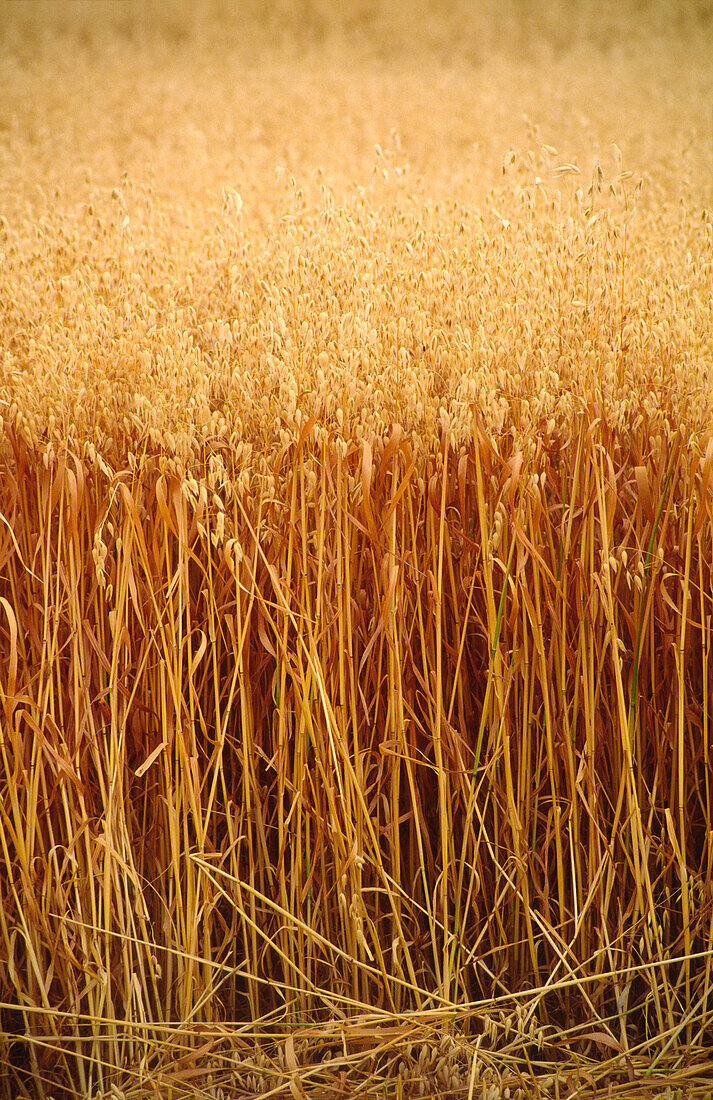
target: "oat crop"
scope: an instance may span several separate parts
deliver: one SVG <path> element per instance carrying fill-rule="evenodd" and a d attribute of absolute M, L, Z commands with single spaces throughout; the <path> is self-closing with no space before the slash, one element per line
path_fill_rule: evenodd
<path fill-rule="evenodd" d="M 604 1088 L 706 1096 L 713 1015 L 713 823 L 711 779 L 713 532 L 713 215 L 708 11 L 675 5 L 564 16 L 551 2 L 530 27 L 514 2 L 501 17 L 424 5 L 408 38 L 409 12 L 306 5 L 294 13 L 197 9 L 5 5 L 0 84 L 0 1078 L 5 1096 L 592 1096 Z"/>

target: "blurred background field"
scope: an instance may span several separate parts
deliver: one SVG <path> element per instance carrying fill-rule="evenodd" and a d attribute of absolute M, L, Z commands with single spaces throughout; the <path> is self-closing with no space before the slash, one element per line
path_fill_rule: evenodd
<path fill-rule="evenodd" d="M 225 4 L 189 5 L 78 0 L 3 0 L 0 21 L 3 31 L 2 105 L 4 202 L 32 200 L 35 185 L 49 195 L 61 183 L 66 200 L 82 197 L 83 172 L 90 166 L 97 185 L 114 186 L 124 170 L 139 179 L 150 162 L 162 198 L 205 205 L 212 191 L 229 183 L 242 189 L 250 216 L 280 209 L 274 179 L 277 164 L 298 175 L 303 188 L 317 170 L 331 187 L 371 186 L 375 144 L 392 154 L 393 133 L 398 134 L 414 187 L 427 197 L 475 200 L 500 177 L 503 154 L 513 145 L 526 151 L 540 140 L 590 172 L 596 160 L 612 168 L 611 142 L 617 142 L 628 168 L 654 175 L 656 187 L 693 185 L 707 202 L 713 129 L 710 106 L 711 13 L 703 3 L 467 3 Z"/>
<path fill-rule="evenodd" d="M 1 0 L 0 30 L 0 1084 L 6 1096 L 513 1096 L 709 1096 L 712 1030 L 713 861 L 710 757 L 713 605 L 713 6 L 706 0 L 667 2 L 344 2 L 175 4 L 129 0 Z"/>

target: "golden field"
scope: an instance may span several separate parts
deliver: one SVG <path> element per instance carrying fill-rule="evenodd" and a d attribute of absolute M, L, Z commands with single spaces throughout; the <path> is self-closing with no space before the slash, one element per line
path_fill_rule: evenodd
<path fill-rule="evenodd" d="M 713 665 L 713 14 L 708 3 L 496 3 L 184 4 L 4 2 L 0 12 L 0 1087 L 8 1097 L 554 1097 L 710 1095 L 713 1024 L 713 830 L 711 751 Z"/>

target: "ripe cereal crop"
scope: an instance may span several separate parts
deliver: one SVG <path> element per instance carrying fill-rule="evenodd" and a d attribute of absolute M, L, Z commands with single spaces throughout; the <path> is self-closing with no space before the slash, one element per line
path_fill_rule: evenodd
<path fill-rule="evenodd" d="M 0 1091 L 6 1097 L 419 1097 L 710 1096 L 713 1025 L 713 816 L 711 778 L 713 662 L 713 16 L 707 3 L 429 3 L 162 4 L 17 1 L 0 7 Z"/>

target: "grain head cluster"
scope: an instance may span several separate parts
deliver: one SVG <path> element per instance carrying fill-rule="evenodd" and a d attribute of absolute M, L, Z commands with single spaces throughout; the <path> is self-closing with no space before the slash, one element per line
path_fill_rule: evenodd
<path fill-rule="evenodd" d="M 180 1096 L 283 1089 L 298 1097 L 390 1080 L 400 1095 L 518 1095 L 527 1065 L 543 1095 L 558 1095 L 561 1066 L 614 1081 L 711 1042 L 713 901 L 711 754 L 713 522 L 713 175 L 704 5 L 676 21 L 658 6 L 623 46 L 613 7 L 588 27 L 586 43 L 544 3 L 537 38 L 527 37 L 515 3 L 485 54 L 435 5 L 414 45 L 395 23 L 388 56 L 366 12 L 305 5 L 300 51 L 289 45 L 300 29 L 271 7 L 247 49 L 219 4 L 205 25 L 186 7 L 155 31 L 129 7 L 109 6 L 102 34 L 78 4 L 55 41 L 23 7 L 2 43 L 0 135 L 0 1066 L 10 1090 L 44 1078 L 83 1095 L 142 1095 L 152 1081 Z"/>

